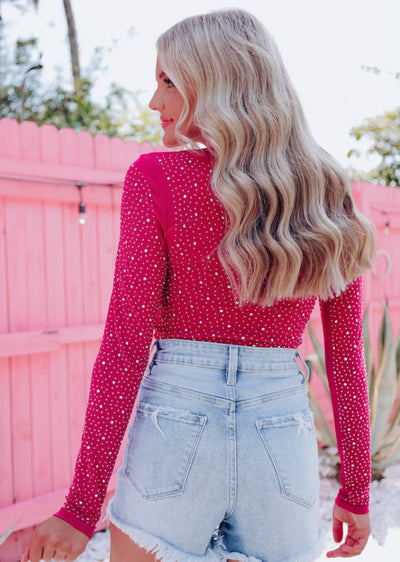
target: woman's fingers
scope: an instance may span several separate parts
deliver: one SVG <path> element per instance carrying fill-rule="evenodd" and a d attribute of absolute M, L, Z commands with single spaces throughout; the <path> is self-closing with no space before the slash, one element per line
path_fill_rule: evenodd
<path fill-rule="evenodd" d="M 28 562 L 29 558 L 29 547 L 24 547 L 23 552 L 21 559 L 21 562 Z"/>
<path fill-rule="evenodd" d="M 336 549 L 328 552 L 327 555 L 328 558 L 341 557 L 350 557 L 357 556 L 362 552 L 366 545 L 371 531 L 369 516 L 368 514 L 354 514 L 340 507 L 335 504 L 333 511 L 333 535 L 335 542 L 340 542 L 343 537 L 343 523 L 348 523 L 348 528 L 345 542 Z"/>
<path fill-rule="evenodd" d="M 21 562 L 39 562 L 43 560 L 47 562 L 51 560 L 72 562 L 84 551 L 88 542 L 88 537 L 61 519 L 54 516 L 47 520 L 34 531 L 31 538 L 30 543 L 25 546 Z"/>
<path fill-rule="evenodd" d="M 327 557 L 349 557 L 358 556 L 363 550 L 367 543 L 368 537 L 366 540 L 354 539 L 351 536 L 347 535 L 345 542 L 336 549 L 327 553 Z"/>
<path fill-rule="evenodd" d="M 341 542 L 343 538 L 343 523 L 334 516 L 333 519 L 333 528 L 332 526 L 333 533 L 333 537 L 336 543 L 337 542 Z"/>
<path fill-rule="evenodd" d="M 43 561 L 48 562 L 49 562 L 55 558 L 55 557 L 58 553 L 58 551 L 52 547 L 44 546 L 43 548 L 42 557 Z"/>

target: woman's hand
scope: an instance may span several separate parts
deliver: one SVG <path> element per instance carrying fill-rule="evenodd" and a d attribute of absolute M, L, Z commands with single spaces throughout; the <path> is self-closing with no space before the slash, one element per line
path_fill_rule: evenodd
<path fill-rule="evenodd" d="M 333 537 L 336 542 L 341 542 L 343 538 L 343 522 L 348 524 L 347 536 L 344 543 L 334 550 L 327 553 L 327 558 L 342 557 L 351 557 L 359 555 L 363 550 L 367 543 L 371 530 L 369 514 L 354 514 L 340 507 L 335 502 L 333 510 Z"/>
<path fill-rule="evenodd" d="M 21 562 L 38 562 L 41 560 L 49 561 L 51 560 L 72 562 L 84 551 L 89 540 L 87 536 L 60 518 L 54 516 L 46 520 L 46 521 L 34 530 L 29 542 L 25 543 Z"/>

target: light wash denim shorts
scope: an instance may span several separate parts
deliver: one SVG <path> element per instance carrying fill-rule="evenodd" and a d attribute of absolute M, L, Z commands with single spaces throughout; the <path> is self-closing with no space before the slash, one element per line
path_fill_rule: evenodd
<path fill-rule="evenodd" d="M 296 349 L 264 348 L 186 340 L 167 339 L 154 342 L 156 349 L 141 384 L 135 417 L 129 428 L 129 439 L 124 454 L 124 462 L 118 473 L 117 491 L 108 509 L 109 519 L 138 544 L 165 562 L 211 562 L 231 559 L 246 562 L 302 562 L 314 560 L 320 553 L 323 539 L 320 527 L 318 456 L 312 413 L 309 408 L 304 374 L 298 363 L 301 358 Z"/>

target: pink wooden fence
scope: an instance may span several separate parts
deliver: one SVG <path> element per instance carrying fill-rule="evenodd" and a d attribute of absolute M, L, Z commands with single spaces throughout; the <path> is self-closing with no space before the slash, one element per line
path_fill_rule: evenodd
<path fill-rule="evenodd" d="M 121 186 L 126 167 L 142 153 L 155 149 L 149 145 L 142 145 L 100 135 L 94 138 L 87 132 L 76 133 L 67 129 L 59 131 L 53 126 L 38 127 L 30 121 L 20 124 L 4 118 L 0 123 L 0 437 L 2 457 L 0 464 L 0 535 L 17 521 L 16 531 L 0 549 L 0 562 L 14 562 L 19 559 L 21 541 L 30 528 L 52 513 L 62 504 L 71 476 L 80 438 L 91 369 L 100 343 L 110 292 L 117 239 Z M 366 302 L 371 302 L 372 329 L 375 334 L 380 313 L 380 301 L 389 298 L 395 330 L 400 330 L 400 294 L 398 249 L 400 245 L 400 190 L 355 183 L 353 189 L 358 206 L 376 225 L 380 253 L 376 265 L 377 275 L 367 273 L 365 287 Z M 86 224 L 79 224 L 79 183 L 83 184 L 81 191 L 86 210 Z M 307 337 L 303 346 L 303 354 L 312 351 Z M 320 331 L 318 311 L 313 316 L 314 327 Z M 113 477 L 109 490 L 111 494 L 115 483 Z"/>
<path fill-rule="evenodd" d="M 99 135 L 94 138 L 87 132 L 76 133 L 68 129 L 58 130 L 52 126 L 39 127 L 31 122 L 18 123 L 4 118 L 0 123 L 0 432 L 2 458 L 0 465 L 0 534 L 17 521 L 17 529 L 24 530 L 37 523 L 61 505 L 71 476 L 80 437 L 91 368 L 99 346 L 111 289 L 113 267 L 119 228 L 119 211 L 122 181 L 128 165 L 142 153 L 154 150 L 152 146 Z M 0 549 L 0 561 L 17 560 L 23 530 L 13 534 Z M 79 224 L 79 181 L 84 185 L 81 191 L 86 210 L 86 224 Z"/>

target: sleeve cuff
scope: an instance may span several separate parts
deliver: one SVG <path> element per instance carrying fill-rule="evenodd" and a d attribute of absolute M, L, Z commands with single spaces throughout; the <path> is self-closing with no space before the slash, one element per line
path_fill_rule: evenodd
<path fill-rule="evenodd" d="M 365 514 L 369 513 L 369 506 L 368 504 L 363 506 L 356 506 L 352 505 L 345 501 L 340 497 L 340 491 L 335 501 L 338 506 L 352 513 L 357 514 Z"/>
<path fill-rule="evenodd" d="M 87 524 L 83 522 L 64 508 L 62 508 L 53 515 L 65 521 L 78 530 L 84 534 L 90 539 L 94 532 L 95 526 Z"/>

